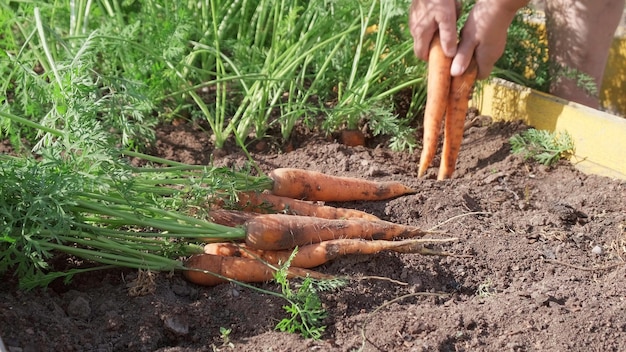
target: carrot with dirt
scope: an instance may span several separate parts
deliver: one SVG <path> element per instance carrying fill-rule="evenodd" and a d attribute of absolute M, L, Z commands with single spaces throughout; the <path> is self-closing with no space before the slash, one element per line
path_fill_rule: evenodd
<path fill-rule="evenodd" d="M 299 247 L 291 260 L 291 266 L 302 268 L 313 268 L 343 256 L 354 254 L 374 254 L 385 251 L 391 251 L 401 253 L 408 253 L 431 254 L 431 251 L 424 247 L 424 240 L 417 240 L 413 239 L 400 241 L 349 239 L 336 239 Z M 278 265 L 287 262 L 293 254 L 293 250 L 261 250 L 250 247 L 242 243 L 225 242 L 221 243 L 210 243 L 204 246 L 204 253 L 215 255 L 256 259 L 272 264 Z"/>
<path fill-rule="evenodd" d="M 294 215 L 274 214 L 265 214 L 254 217 L 243 224 L 246 234 L 245 244 L 253 248 L 265 250 L 285 250 L 314 243 L 337 239 L 354 238 L 373 240 L 420 237 L 428 233 L 417 227 L 398 224 L 381 220 L 377 221 L 370 221 L 359 219 L 327 219 Z"/>
<path fill-rule="evenodd" d="M 268 264 L 256 259 L 223 256 L 208 254 L 197 254 L 190 257 L 184 264 L 187 270 L 183 271 L 184 277 L 191 282 L 199 285 L 208 286 L 213 286 L 233 280 L 241 282 L 252 283 L 266 282 L 272 280 L 277 269 Z M 333 276 L 301 268 L 290 266 L 287 270 L 287 278 L 302 277 L 309 277 L 317 279 L 331 279 Z"/>
<path fill-rule="evenodd" d="M 453 77 L 450 86 L 450 91 L 445 119 L 444 138 L 442 152 L 442 156 L 437 179 L 441 180 L 450 178 L 454 172 L 456 167 L 456 163 L 460 150 L 463 137 L 465 120 L 472 89 L 476 80 L 477 74 L 477 65 L 474 59 L 472 59 L 469 66 L 463 74 L 459 76 Z"/>
<path fill-rule="evenodd" d="M 213 223 L 217 224 L 231 227 L 235 227 L 243 225 L 247 221 L 251 219 L 256 216 L 261 215 L 258 213 L 241 211 L 239 210 L 219 209 L 215 209 L 208 212 L 208 220 Z"/>
<path fill-rule="evenodd" d="M 450 72 L 452 60 L 444 54 L 441 43 L 438 31 L 431 42 L 428 60 L 427 97 L 424 114 L 423 131 L 423 147 L 420 158 L 418 172 L 418 177 L 422 177 L 432 162 L 436 152 L 444 115 L 446 111 L 451 82 L 451 76 Z"/>
<path fill-rule="evenodd" d="M 336 202 L 351 201 L 370 201 L 383 200 L 416 193 L 416 191 L 399 182 L 391 181 L 373 181 L 359 178 L 334 176 L 318 172 L 292 168 L 281 168 L 271 171 L 268 176 L 273 180 L 272 194 L 296 199 L 314 201 L 332 201 Z"/>
<path fill-rule="evenodd" d="M 243 210 L 261 213 L 270 213 L 275 212 L 293 215 L 311 216 L 331 219 L 354 218 L 359 218 L 369 220 L 381 220 L 376 216 L 359 210 L 328 206 L 315 203 L 287 197 L 279 196 L 265 192 L 253 192 L 243 192 L 238 194 L 238 204 Z"/>

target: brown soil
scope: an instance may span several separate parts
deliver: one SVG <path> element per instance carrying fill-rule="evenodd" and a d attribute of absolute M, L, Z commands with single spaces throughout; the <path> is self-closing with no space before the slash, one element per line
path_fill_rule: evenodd
<path fill-rule="evenodd" d="M 348 147 L 322 137 L 294 137 L 287 153 L 269 143 L 251 145 L 252 155 L 265 172 L 277 167 L 298 167 L 332 174 L 401 181 L 420 191 L 416 194 L 387 201 L 341 204 L 367 211 L 392 222 L 415 225 L 428 229 L 440 224 L 441 236 L 460 237 L 458 242 L 432 247 L 472 257 L 447 257 L 387 253 L 343 258 L 316 269 L 322 272 L 355 278 L 340 290 L 320 293 L 328 315 L 322 340 L 312 340 L 274 330 L 276 323 L 285 316 L 282 299 L 228 283 L 211 289 L 187 283 L 179 273 L 149 275 L 130 270 L 117 270 L 78 276 L 68 285 L 56 281 L 47 289 L 21 293 L 11 278 L 0 287 L 0 334 L 9 351 L 349 351 L 621 351 L 626 350 L 626 182 L 582 174 L 566 161 L 554 167 L 543 167 L 511 155 L 507 139 L 525 126 L 497 123 L 468 129 L 454 180 L 435 182 L 436 167 L 431 169 L 426 179 L 416 179 L 417 153 L 394 153 L 372 139 L 366 147 Z M 162 156 L 190 163 L 206 164 L 213 157 L 217 165 L 242 166 L 246 158 L 240 153 L 213 153 L 209 138 L 190 124 L 161 127 L 154 152 Z M 229 346 L 220 336 L 220 327 L 231 329 Z M 141 280 L 147 292 L 128 291 Z M 277 291 L 275 283 L 256 285 L 266 290 Z"/>

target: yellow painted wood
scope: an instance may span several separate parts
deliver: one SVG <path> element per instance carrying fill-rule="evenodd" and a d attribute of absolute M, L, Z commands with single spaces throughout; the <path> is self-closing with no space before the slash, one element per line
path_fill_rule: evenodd
<path fill-rule="evenodd" d="M 565 100 L 502 80 L 498 79 L 484 85 L 480 94 L 476 94 L 473 103 L 479 110 L 481 114 L 491 116 L 496 120 L 521 120 L 533 127 L 553 131 L 567 131 L 573 138 L 576 150 L 574 156 L 571 160 L 581 171 L 626 180 L 626 119 Z"/>

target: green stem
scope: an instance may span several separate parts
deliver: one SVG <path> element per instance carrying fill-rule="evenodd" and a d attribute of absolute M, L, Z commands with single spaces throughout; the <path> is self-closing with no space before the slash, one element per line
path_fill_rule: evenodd
<path fill-rule="evenodd" d="M 128 225 L 135 225 L 150 228 L 156 228 L 166 232 L 160 235 L 171 237 L 187 237 L 191 234 L 195 237 L 214 237 L 228 239 L 241 239 L 245 238 L 245 229 L 230 227 L 196 219 L 182 215 L 159 210 L 151 207 L 150 211 L 171 216 L 171 219 L 163 219 L 145 218 L 139 212 L 130 212 L 115 210 L 103 205 L 97 204 L 82 200 L 76 200 L 78 208 L 74 210 L 83 211 L 94 211 L 100 214 L 115 217 L 126 220 Z M 180 224 L 172 219 L 188 221 L 188 224 Z M 147 209 L 143 207 L 141 210 Z"/>
<path fill-rule="evenodd" d="M 54 76 L 56 80 L 60 91 L 63 92 L 63 84 L 55 62 L 51 52 L 48 45 L 43 27 L 43 23 L 41 18 L 40 9 L 37 7 L 35 7 L 34 12 L 35 22 L 41 44 L 47 59 L 53 72 Z"/>
<path fill-rule="evenodd" d="M 73 255 L 89 260 L 100 263 L 133 268 L 154 270 L 159 271 L 180 270 L 184 269 L 182 262 L 164 257 L 156 255 L 122 247 L 117 249 L 122 249 L 119 254 L 74 247 L 53 243 L 45 243 L 45 246 Z M 68 241 L 78 241 L 74 238 L 67 238 Z"/>
<path fill-rule="evenodd" d="M 51 128 L 45 126 L 33 121 L 20 117 L 4 111 L 0 111 L 0 116 L 4 117 L 14 122 L 18 123 L 23 124 L 31 128 L 37 129 L 53 135 L 59 137 L 63 137 L 64 133 L 58 130 Z"/>

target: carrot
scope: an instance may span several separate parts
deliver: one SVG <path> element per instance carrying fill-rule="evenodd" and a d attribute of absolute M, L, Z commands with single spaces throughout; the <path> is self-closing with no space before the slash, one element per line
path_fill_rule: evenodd
<path fill-rule="evenodd" d="M 341 143 L 347 146 L 352 146 L 350 147 L 359 146 L 365 146 L 365 137 L 364 133 L 360 130 L 356 129 L 342 129 L 340 136 Z"/>
<path fill-rule="evenodd" d="M 257 192 L 243 192 L 238 194 L 239 204 L 244 210 L 262 213 L 276 212 L 293 215 L 311 216 L 331 219 L 350 218 L 360 218 L 368 220 L 381 220 L 376 216 L 359 210 L 337 207 L 333 207 L 287 197 L 278 196 L 265 192 L 261 193 Z"/>
<path fill-rule="evenodd" d="M 401 253 L 420 253 L 424 247 L 419 240 L 390 241 L 386 240 L 373 240 L 369 241 L 358 239 L 336 239 L 299 247 L 295 256 L 292 258 L 291 265 L 300 268 L 313 268 L 328 262 L 342 256 L 353 254 L 373 254 L 385 251 L 393 251 Z M 273 264 L 281 264 L 286 262 L 292 254 L 293 250 L 280 250 L 276 251 L 255 249 L 240 243 L 225 242 L 221 243 L 211 243 L 204 246 L 204 253 L 215 255 L 242 257 L 261 260 Z"/>
<path fill-rule="evenodd" d="M 301 246 L 334 239 L 352 238 L 371 239 L 385 239 L 389 240 L 400 237 L 418 237 L 428 233 L 416 227 L 397 224 L 381 220 L 377 221 L 370 221 L 359 219 L 327 219 L 294 215 L 274 214 L 263 214 L 248 220 L 244 225 L 246 233 L 246 244 L 253 248 L 265 250 L 281 250 L 292 249 L 297 246 Z"/>
<path fill-rule="evenodd" d="M 268 176 L 273 180 L 272 194 L 296 199 L 316 201 L 369 201 L 389 199 L 403 195 L 416 193 L 414 190 L 398 182 L 391 181 L 387 182 L 380 182 L 350 177 L 331 176 L 318 172 L 289 168 L 274 169 Z"/>
<path fill-rule="evenodd" d="M 226 226 L 234 227 L 243 225 L 247 221 L 252 218 L 259 215 L 258 213 L 254 213 L 235 210 L 219 209 L 215 209 L 208 212 L 208 220 L 214 223 Z"/>
<path fill-rule="evenodd" d="M 465 119 L 467 112 L 471 91 L 475 82 L 477 74 L 477 66 L 475 60 L 472 59 L 469 66 L 461 76 L 457 76 L 453 78 L 450 86 L 450 94 L 448 100 L 448 106 L 445 119 L 444 140 L 443 145 L 441 162 L 437 179 L 440 180 L 446 179 L 451 177 L 455 170 L 457 158 L 459 153 L 463 136 Z"/>
<path fill-rule="evenodd" d="M 228 279 L 249 283 L 255 283 L 269 281 L 273 279 L 276 270 L 266 263 L 255 259 L 220 256 L 209 254 L 198 254 L 192 256 L 185 262 L 185 266 L 190 270 L 184 270 L 183 274 L 186 279 L 193 283 L 206 286 L 214 286 L 228 281 Z M 325 279 L 334 278 L 332 276 L 301 268 L 289 266 L 287 278 L 300 277 L 310 277 L 318 279 Z"/>
<path fill-rule="evenodd" d="M 430 47 L 428 62 L 427 97 L 425 108 L 424 117 L 423 149 L 421 153 L 418 171 L 418 177 L 422 177 L 432 162 L 436 152 L 443 118 L 446 110 L 451 81 L 450 69 L 451 68 L 452 59 L 444 55 L 438 31 L 433 38 Z"/>

